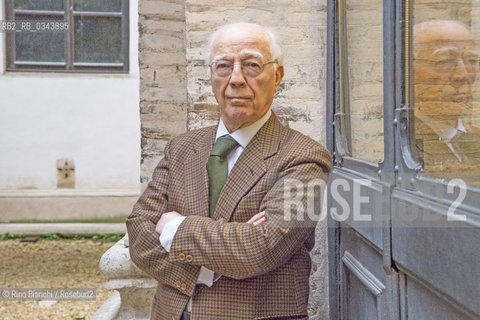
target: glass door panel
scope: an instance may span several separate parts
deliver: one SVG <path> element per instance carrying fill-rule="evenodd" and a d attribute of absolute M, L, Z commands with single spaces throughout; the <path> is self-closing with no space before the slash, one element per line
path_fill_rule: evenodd
<path fill-rule="evenodd" d="M 421 0 L 414 2 L 412 32 L 413 99 L 415 130 L 414 147 L 424 165 L 424 173 L 429 176 L 448 180 L 459 178 L 472 185 L 480 186 L 480 90 L 478 78 L 480 27 L 480 1 L 442 2 L 433 2 L 429 0 Z"/>
<path fill-rule="evenodd" d="M 346 144 L 343 148 L 348 156 L 377 163 L 383 160 L 384 146 L 383 123 L 383 24 L 382 4 L 375 0 L 348 0 L 344 2 L 346 6 L 343 16 L 344 38 L 340 39 L 343 52 L 341 53 L 345 66 L 341 66 L 342 88 L 342 102 L 341 107 L 345 125 L 342 134 L 346 140 Z"/>

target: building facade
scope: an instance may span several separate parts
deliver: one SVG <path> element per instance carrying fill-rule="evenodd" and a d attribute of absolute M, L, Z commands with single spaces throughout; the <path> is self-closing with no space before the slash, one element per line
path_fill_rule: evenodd
<path fill-rule="evenodd" d="M 17 31 L 20 21 L 25 20 L 48 29 L 48 22 L 68 22 L 69 31 L 44 30 L 0 33 L 0 133 L 0 221 L 39 220 L 90 220 L 121 219 L 127 216 L 140 192 L 140 121 L 139 112 L 138 23 L 138 1 L 112 1 L 109 8 L 92 2 L 88 5 L 69 8 L 63 1 L 8 1 L 0 1 L 0 17 L 5 21 L 17 21 Z"/>

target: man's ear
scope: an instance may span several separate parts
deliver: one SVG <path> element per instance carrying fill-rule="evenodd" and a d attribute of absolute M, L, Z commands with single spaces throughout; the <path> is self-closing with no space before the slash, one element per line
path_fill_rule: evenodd
<path fill-rule="evenodd" d="M 282 66 L 277 66 L 275 73 L 275 86 L 276 90 L 278 90 L 282 79 L 284 75 L 284 67 Z"/>

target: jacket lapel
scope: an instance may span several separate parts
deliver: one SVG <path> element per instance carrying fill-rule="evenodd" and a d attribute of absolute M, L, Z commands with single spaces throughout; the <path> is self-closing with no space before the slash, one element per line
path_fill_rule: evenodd
<path fill-rule="evenodd" d="M 229 222 L 238 203 L 241 199 L 256 183 L 267 171 L 266 167 L 265 160 L 273 155 L 277 152 L 279 146 L 281 125 L 273 112 L 270 118 L 249 143 L 233 167 L 219 196 L 218 202 L 213 216 L 213 220 L 224 219 Z"/>
<path fill-rule="evenodd" d="M 209 215 L 208 186 L 208 177 L 206 167 L 209 155 L 215 140 L 215 135 L 217 127 L 212 127 L 198 142 L 190 151 L 185 162 L 185 194 L 186 208 L 187 215 L 198 215 L 208 217 Z"/>

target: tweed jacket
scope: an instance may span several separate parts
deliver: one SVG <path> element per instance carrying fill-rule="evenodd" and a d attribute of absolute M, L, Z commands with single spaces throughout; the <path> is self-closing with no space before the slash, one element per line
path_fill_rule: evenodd
<path fill-rule="evenodd" d="M 421 119 L 415 118 L 415 145 L 418 154 L 423 161 L 425 174 L 443 178 L 447 180 L 459 178 L 470 184 L 479 186 L 480 164 L 480 132 L 477 130 L 473 130 L 470 126 L 466 126 L 468 131 L 464 133 L 460 132 L 450 141 L 446 141 L 437 134 L 429 124 L 424 122 Z"/>
<path fill-rule="evenodd" d="M 164 158 L 160 161 L 146 190 L 135 205 L 132 213 L 127 220 L 127 227 L 130 239 L 130 255 L 135 264 L 158 281 L 158 287 L 152 304 L 152 319 L 165 320 L 179 319 L 188 302 L 192 298 L 192 320 L 236 319 L 306 319 L 311 263 L 309 252 L 314 244 L 315 216 L 306 210 L 314 211 L 318 217 L 321 205 L 315 188 L 307 188 L 308 182 L 317 180 L 325 181 L 331 169 L 331 156 L 323 146 L 298 132 L 284 127 L 273 114 L 252 139 L 233 167 L 221 192 L 213 217 L 209 218 L 208 186 L 206 166 L 210 151 L 214 143 L 217 126 L 192 131 L 173 139 L 165 146 Z M 160 245 L 159 236 L 155 231 L 155 227 L 162 213 L 176 211 L 187 217 L 180 225 L 174 238 L 169 253 Z M 201 265 L 222 275 L 211 287 L 196 284 Z M 256 226 L 245 223 L 254 215 L 266 209 L 266 222 Z"/>

